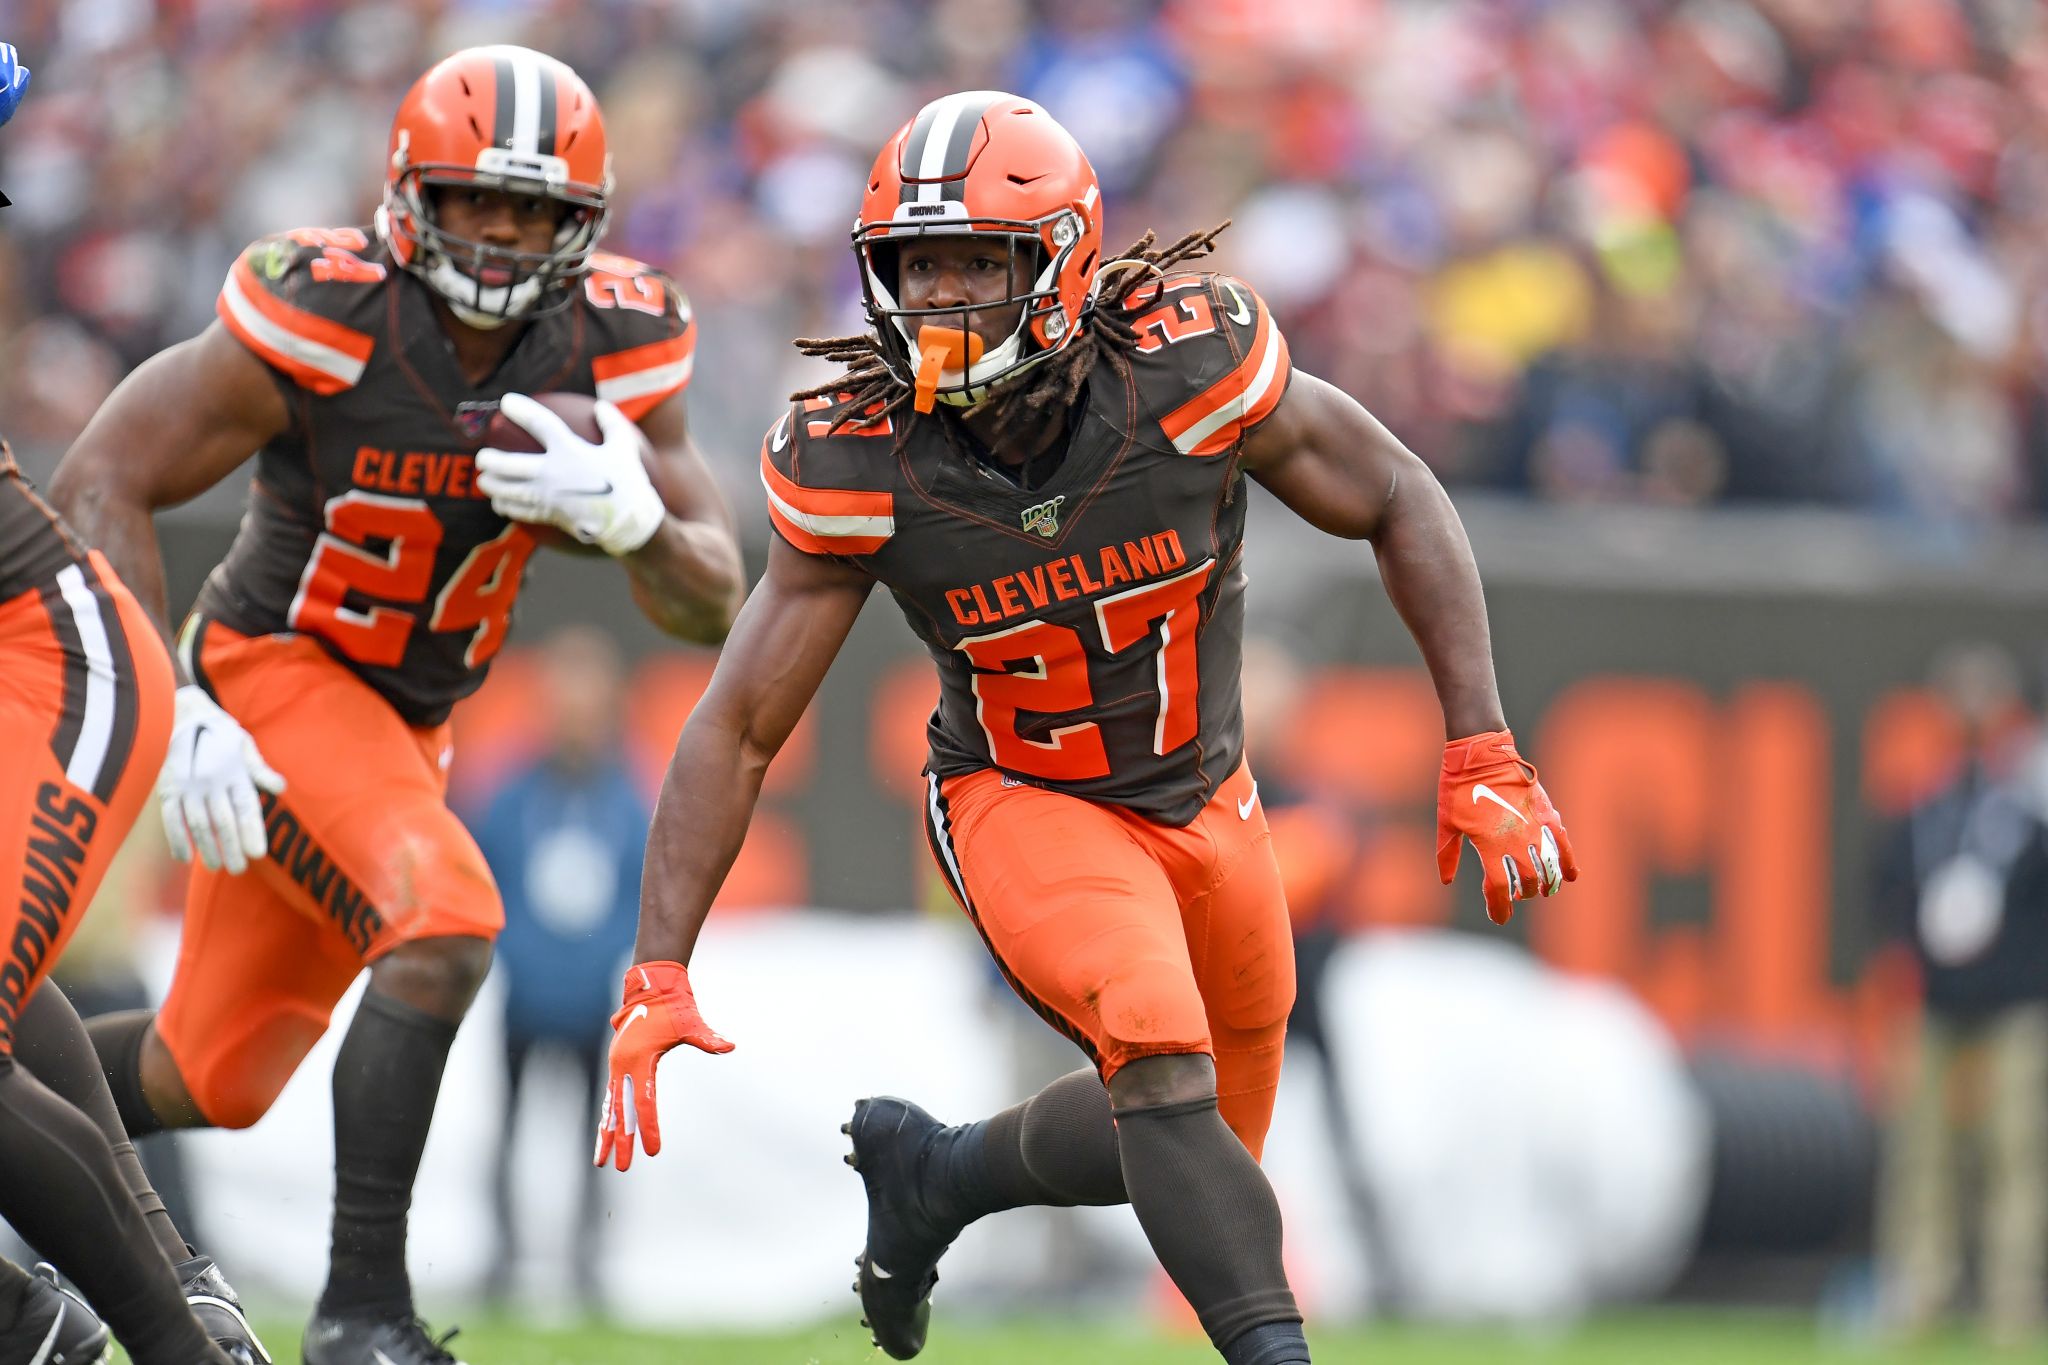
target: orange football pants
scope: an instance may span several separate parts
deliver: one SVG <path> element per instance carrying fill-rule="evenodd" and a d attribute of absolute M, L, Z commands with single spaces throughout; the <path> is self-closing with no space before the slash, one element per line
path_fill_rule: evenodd
<path fill-rule="evenodd" d="M 452 752 L 448 726 L 409 727 L 380 695 L 307 636 L 247 636 L 201 619 L 192 646 L 195 679 L 248 730 L 265 760 L 287 780 L 281 796 L 263 795 L 269 852 L 240 876 L 193 867 L 175 977 L 155 1025 L 194 1100 L 211 1124 L 244 1128 L 262 1116 L 329 1023 L 334 1005 L 365 966 L 407 941 L 450 936 L 496 937 L 504 917 L 495 881 L 468 831 L 446 804 L 446 768 Z"/>
<path fill-rule="evenodd" d="M 166 751 L 173 706 L 173 676 L 169 655 L 154 624 L 97 551 L 65 568 L 52 581 L 0 603 L 0 879 L 0 1052 L 11 1053 L 15 1018 L 62 952 L 154 785 Z"/>
<path fill-rule="evenodd" d="M 1286 1022 L 1294 997 L 1294 959 L 1287 908 L 1270 836 L 1250 769 L 1242 764 L 1186 828 L 1167 827 L 1128 810 L 1016 782 L 991 769 L 928 783 L 926 830 L 939 868 L 1018 996 L 1095 1060 L 1105 1083 L 1132 1060 L 1155 1055 L 1206 1054 L 1215 1059 L 1221 1115 L 1256 1158 L 1261 1153 L 1277 1090 Z"/>

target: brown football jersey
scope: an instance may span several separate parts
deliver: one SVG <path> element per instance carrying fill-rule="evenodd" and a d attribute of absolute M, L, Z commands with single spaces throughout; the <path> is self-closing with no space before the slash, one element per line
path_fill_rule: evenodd
<path fill-rule="evenodd" d="M 86 550 L 23 475 L 4 441 L 0 441 L 0 602 L 5 602 L 30 589 L 46 587 L 65 566 L 84 559 Z"/>
<path fill-rule="evenodd" d="M 306 229 L 257 241 L 239 257 L 221 291 L 216 311 L 231 333 L 271 367 L 291 406 L 292 426 L 260 451 L 249 503 L 232 549 L 202 589 L 196 611 L 246 634 L 310 634 L 415 724 L 437 724 L 460 698 L 475 690 L 505 639 L 524 566 L 537 542 L 528 529 L 499 515 L 476 486 L 473 462 L 489 417 L 504 393 L 575 392 L 611 400 L 637 418 L 686 386 L 696 340 L 689 307 L 669 279 L 639 262 L 599 253 L 568 306 L 531 320 L 504 364 L 483 384 L 471 384 L 458 365 L 427 288 L 397 266 L 371 230 Z"/>
<path fill-rule="evenodd" d="M 1244 437 L 1278 405 L 1292 375 L 1284 340 L 1257 294 L 1228 276 L 1185 272 L 1148 285 L 1128 380 L 1108 361 L 1095 365 L 1062 462 L 1042 485 L 1026 489 L 968 462 L 933 420 L 919 420 L 901 444 L 892 419 L 833 430 L 843 406 L 816 399 L 792 408 L 766 436 L 761 467 L 772 524 L 796 549 L 845 558 L 886 585 L 939 668 L 943 694 L 929 725 L 929 771 L 940 778 L 992 766 L 1020 779 L 1132 809 L 1167 824 L 1186 825 L 1242 758 L 1240 687 L 1244 578 L 1239 565 L 1246 508 L 1237 461 Z"/>

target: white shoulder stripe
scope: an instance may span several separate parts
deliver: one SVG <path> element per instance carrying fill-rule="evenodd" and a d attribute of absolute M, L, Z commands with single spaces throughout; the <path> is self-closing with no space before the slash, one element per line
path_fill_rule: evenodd
<path fill-rule="evenodd" d="M 265 347 L 352 387 L 361 379 L 367 363 L 334 348 L 300 335 L 272 321 L 247 297 L 237 275 L 231 272 L 226 280 L 221 295 L 235 321 Z"/>
<path fill-rule="evenodd" d="M 884 538 L 893 536 L 894 526 L 893 515 L 877 516 L 845 515 L 816 515 L 801 511 L 780 497 L 769 483 L 764 472 L 761 481 L 770 502 L 783 517 L 810 534 L 823 538 L 843 537 Z"/>
<path fill-rule="evenodd" d="M 596 398 L 618 404 L 636 398 L 681 388 L 690 380 L 694 365 L 694 354 L 675 361 L 596 382 Z"/>
<path fill-rule="evenodd" d="M 1243 391 L 1175 438 L 1174 445 L 1183 455 L 1191 452 L 1227 423 L 1240 420 L 1257 407 L 1276 379 L 1281 346 L 1277 342 L 1277 331 L 1269 324 L 1258 370 Z"/>

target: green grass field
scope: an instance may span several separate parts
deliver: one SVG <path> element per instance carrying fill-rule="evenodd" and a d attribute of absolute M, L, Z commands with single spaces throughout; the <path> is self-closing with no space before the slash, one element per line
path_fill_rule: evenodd
<path fill-rule="evenodd" d="M 1999 1361 L 2048 1360 L 2048 1353 L 1994 1352 L 1961 1334 L 1909 1349 L 1821 1340 L 1806 1317 L 1648 1311 L 1608 1317 L 1566 1334 L 1534 1337 L 1497 1332 L 1394 1327 L 1311 1333 L 1319 1365 L 1735 1365 L 1996 1365 Z M 532 1328 L 504 1319 L 470 1318 L 453 1345 L 471 1365 L 874 1365 L 887 1362 L 851 1319 L 791 1334 L 724 1336 L 639 1333 L 604 1327 Z M 921 1362 L 944 1365 L 1212 1365 L 1219 1359 L 1202 1342 L 1167 1340 L 1138 1330 L 1022 1321 L 1004 1324 L 938 1325 Z M 298 1365 L 298 1325 L 265 1324 L 266 1341 L 282 1365 Z"/>

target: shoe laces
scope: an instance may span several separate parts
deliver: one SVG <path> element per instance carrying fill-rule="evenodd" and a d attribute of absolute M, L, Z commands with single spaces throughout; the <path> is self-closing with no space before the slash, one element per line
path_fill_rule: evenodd
<path fill-rule="evenodd" d="M 457 1358 L 446 1347 L 460 1332 L 460 1326 L 452 1327 L 438 1337 L 434 1336 L 424 1319 L 414 1315 L 409 1324 L 409 1331 L 419 1339 L 418 1343 L 424 1350 L 428 1359 L 439 1365 L 444 1362 L 448 1365 L 459 1365 Z"/>

